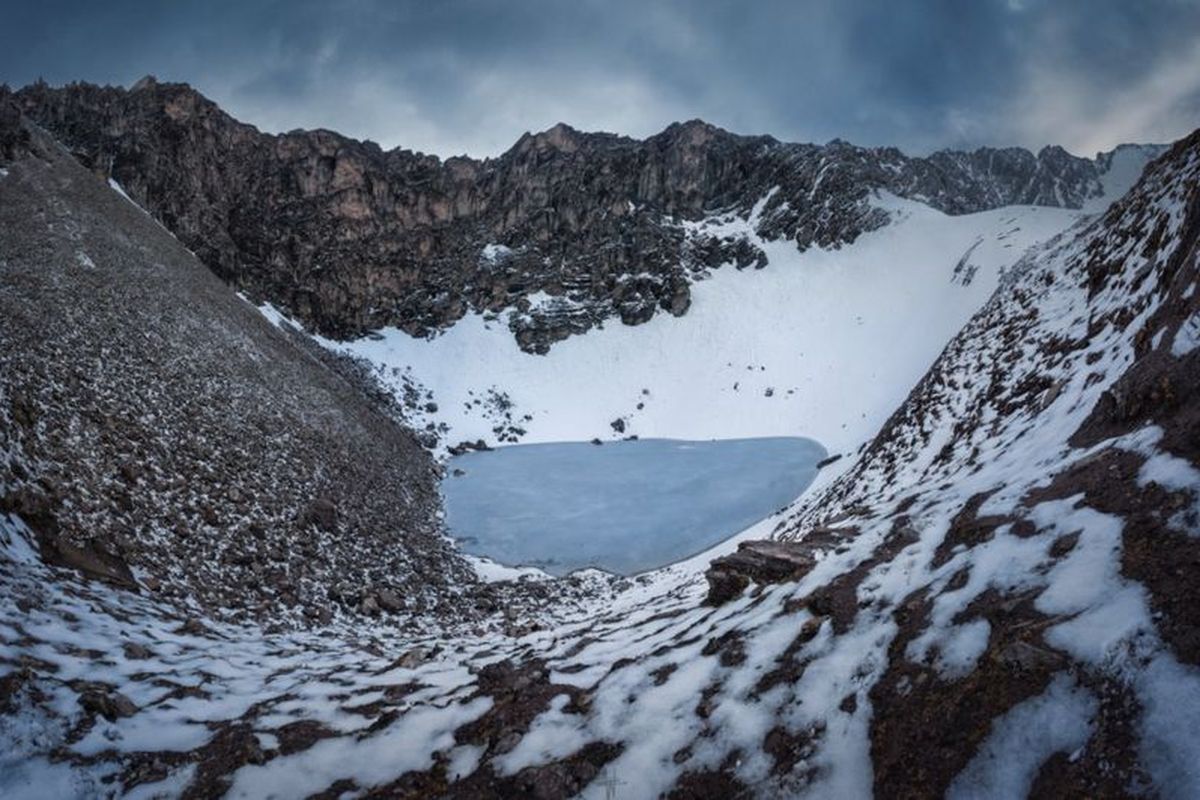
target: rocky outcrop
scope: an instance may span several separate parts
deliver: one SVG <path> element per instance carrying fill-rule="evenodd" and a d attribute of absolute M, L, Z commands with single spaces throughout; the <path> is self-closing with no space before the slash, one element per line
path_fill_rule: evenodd
<path fill-rule="evenodd" d="M 745 588 L 752 584 L 767 584 L 798 580 L 810 571 L 816 563 L 820 551 L 807 542 L 787 542 L 768 540 L 754 540 L 740 543 L 735 553 L 714 559 L 705 574 L 709 589 L 706 601 L 711 605 L 719 605 L 740 595 Z"/>
<path fill-rule="evenodd" d="M 320 333 L 347 338 L 388 325 L 422 336 L 446 327 L 470 310 L 506 315 L 521 348 L 535 353 L 610 318 L 637 325 L 660 311 L 683 315 L 690 304 L 689 283 L 706 269 L 725 263 L 761 267 L 767 259 L 744 235 L 689 225 L 719 213 L 746 220 L 767 240 L 788 239 L 800 248 L 840 246 L 887 222 L 888 214 L 870 202 L 878 190 L 918 199 L 954 215 L 1018 202 L 1076 207 L 1100 191 L 1098 163 L 1061 150 L 984 149 L 911 158 L 892 148 L 861 148 L 837 140 L 824 146 L 782 143 L 768 136 L 738 136 L 700 121 L 675 124 L 643 141 L 602 133 L 582 133 L 562 124 L 522 138 L 497 159 L 439 158 L 401 149 L 389 151 L 324 130 L 268 135 L 235 120 L 190 87 L 145 79 L 129 90 L 76 83 L 57 89 L 35 83 L 14 95 L 24 113 L 55 134 L 88 167 L 117 182 L 222 277 L 258 300 L 269 300 Z"/>

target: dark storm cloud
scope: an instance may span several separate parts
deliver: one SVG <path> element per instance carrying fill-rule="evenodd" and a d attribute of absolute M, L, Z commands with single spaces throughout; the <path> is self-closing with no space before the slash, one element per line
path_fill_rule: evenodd
<path fill-rule="evenodd" d="M 835 137 L 920 151 L 945 146 L 1060 143 L 1084 153 L 1127 140 L 1169 140 L 1200 124 L 1200 3 L 1195 0 L 975 0 L 759 2 L 481 2 L 354 2 L 26 3 L 6 11 L 0 33 L 0 79 L 19 86 L 40 76 L 54 84 L 77 79 L 127 85 L 145 73 L 192 83 L 234 114 L 267 130 L 320 127 L 442 154 L 495 155 L 522 133 L 565 121 L 577 127 L 646 136 L 674 120 L 700 117 L 742 133 L 768 132 L 782 139 L 823 141 Z"/>

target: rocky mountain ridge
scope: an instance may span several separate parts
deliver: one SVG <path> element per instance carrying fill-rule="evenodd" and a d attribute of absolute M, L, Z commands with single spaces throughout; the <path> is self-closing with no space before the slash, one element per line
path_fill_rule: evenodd
<path fill-rule="evenodd" d="M 12 95 L 23 113 L 62 140 L 84 165 L 116 181 L 218 274 L 257 301 L 272 302 L 315 331 L 340 339 L 395 325 L 414 335 L 427 335 L 452 324 L 469 311 L 502 314 L 524 350 L 543 353 L 556 341 L 614 318 L 637 325 L 660 311 L 683 315 L 690 304 L 689 283 L 720 263 L 763 267 L 766 254 L 745 239 L 712 233 L 695 224 L 716 214 L 755 215 L 755 226 L 765 240 L 792 240 L 798 248 L 839 247 L 886 223 L 889 215 L 871 202 L 878 191 L 918 200 L 953 215 L 1018 203 L 1077 208 L 1100 194 L 1111 153 L 1085 160 L 1053 146 L 1034 154 L 1018 148 L 939 152 L 925 158 L 910 158 L 894 148 L 861 148 L 836 140 L 825 145 L 783 143 L 767 136 L 738 136 L 698 120 L 676 124 L 643 141 L 605 133 L 583 133 L 563 124 L 523 137 L 497 159 L 439 158 L 397 148 L 389 151 L 324 130 L 267 135 L 232 118 L 191 87 L 146 78 L 128 90 L 84 84 L 27 86 Z"/>

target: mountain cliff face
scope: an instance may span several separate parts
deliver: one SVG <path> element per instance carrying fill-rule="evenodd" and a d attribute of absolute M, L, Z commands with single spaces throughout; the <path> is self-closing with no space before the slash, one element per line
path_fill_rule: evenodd
<path fill-rule="evenodd" d="M 841 246 L 886 223 L 888 215 L 869 202 L 875 191 L 888 191 L 957 215 L 1016 203 L 1076 208 L 1100 193 L 1105 162 L 1074 157 L 1062 150 L 984 149 L 911 158 L 892 148 L 866 149 L 835 141 L 823 146 L 781 143 L 769 137 L 738 136 L 699 121 L 677 124 L 642 142 L 610 134 L 583 133 L 561 124 L 536 135 L 527 134 L 496 159 L 438 158 L 400 149 L 388 151 L 323 130 L 268 135 L 235 120 L 187 85 L 143 80 L 129 90 L 80 84 L 54 89 L 38 83 L 14 95 L 23 112 L 62 140 L 83 163 L 117 182 L 217 273 L 257 300 L 271 301 L 317 332 L 345 338 L 390 325 L 420 336 L 451 324 L 469 311 L 515 311 L 507 320 L 523 350 L 544 353 L 553 342 L 615 316 L 628 325 L 644 322 L 661 309 L 680 316 L 690 304 L 689 282 L 697 270 L 725 263 L 762 266 L 767 257 L 745 239 L 685 230 L 684 224 L 724 210 L 746 215 L 760 198 L 758 233 L 766 240 L 790 239 L 798 248 Z M 530 307 L 529 298 L 543 292 L 562 301 Z"/>

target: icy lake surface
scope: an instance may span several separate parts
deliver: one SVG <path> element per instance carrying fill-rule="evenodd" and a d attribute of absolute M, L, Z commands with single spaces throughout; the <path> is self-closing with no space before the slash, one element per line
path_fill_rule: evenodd
<path fill-rule="evenodd" d="M 625 575 L 659 567 L 705 550 L 763 518 L 795 499 L 811 482 L 826 451 L 815 441 L 797 436 L 706 441 L 655 439 L 612 442 L 599 446 L 588 443 L 554 443 L 509 446 L 490 451 L 465 453 L 450 460 L 443 486 L 448 526 L 465 551 L 511 566 L 537 566 L 557 576 L 589 565 Z"/>

